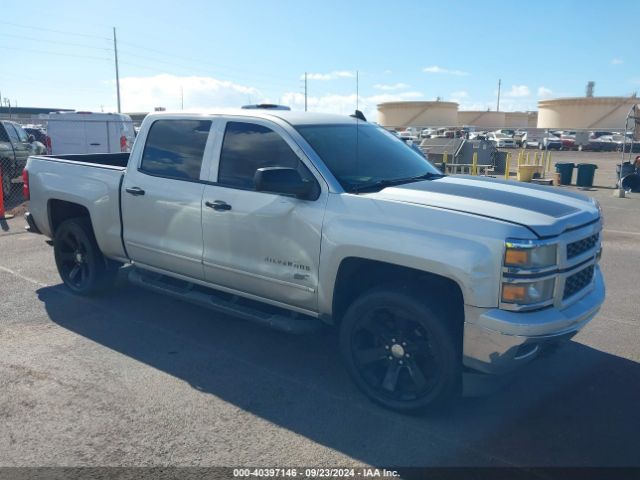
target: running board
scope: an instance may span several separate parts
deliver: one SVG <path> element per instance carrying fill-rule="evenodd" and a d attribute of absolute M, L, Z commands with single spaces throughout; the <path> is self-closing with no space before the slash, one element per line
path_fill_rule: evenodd
<path fill-rule="evenodd" d="M 163 275 L 138 269 L 133 267 L 127 276 L 130 282 L 141 287 L 177 298 L 221 313 L 251 321 L 273 329 L 292 334 L 306 334 L 316 332 L 322 328 L 323 323 L 316 318 L 265 304 L 264 308 L 271 311 L 264 311 L 259 308 L 253 307 L 249 304 L 259 305 L 259 302 L 244 299 L 238 296 L 217 291 L 188 282 Z"/>

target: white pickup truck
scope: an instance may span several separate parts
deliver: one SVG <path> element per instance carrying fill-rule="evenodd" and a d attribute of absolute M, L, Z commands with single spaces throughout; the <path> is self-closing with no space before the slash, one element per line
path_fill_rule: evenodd
<path fill-rule="evenodd" d="M 440 403 L 459 391 L 463 369 L 495 375 L 513 371 L 537 356 L 547 344 L 570 338 L 597 314 L 606 293 L 598 264 L 601 250 L 601 211 L 595 200 L 564 190 L 481 177 L 445 176 L 401 140 L 377 126 L 357 118 L 287 111 L 238 110 L 199 114 L 150 114 L 144 121 L 131 153 L 30 157 L 24 174 L 25 193 L 30 196 L 29 230 L 52 238 L 56 263 L 64 283 L 77 294 L 92 294 L 109 286 L 121 265 L 128 265 L 130 282 L 293 333 L 309 331 L 324 323 L 339 327 L 339 350 L 354 381 L 372 400 L 397 411 L 413 411 Z"/>

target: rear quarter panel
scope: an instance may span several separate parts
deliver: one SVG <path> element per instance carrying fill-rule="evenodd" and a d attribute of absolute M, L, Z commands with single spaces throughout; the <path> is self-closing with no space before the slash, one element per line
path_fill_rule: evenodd
<path fill-rule="evenodd" d="M 35 156 L 29 159 L 27 166 L 30 188 L 30 211 L 39 229 L 48 237 L 54 237 L 50 222 L 49 207 L 51 200 L 60 200 L 74 203 L 85 207 L 89 212 L 97 242 L 104 255 L 121 260 L 127 259 L 121 241 L 120 206 L 120 181 L 124 172 L 123 168 L 75 162 Z"/>

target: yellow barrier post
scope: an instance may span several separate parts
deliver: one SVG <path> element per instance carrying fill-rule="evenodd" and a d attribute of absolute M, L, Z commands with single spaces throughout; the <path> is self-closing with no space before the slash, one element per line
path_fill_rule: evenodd
<path fill-rule="evenodd" d="M 536 165 L 538 164 L 538 152 L 536 152 L 538 151 L 534 152 L 533 164 Z"/>
<path fill-rule="evenodd" d="M 478 156 L 477 152 L 475 152 L 473 153 L 472 166 L 472 175 L 477 175 L 477 162 Z"/>
<path fill-rule="evenodd" d="M 526 164 L 529 165 L 530 157 L 530 155 L 528 151 L 526 154 Z"/>
<path fill-rule="evenodd" d="M 550 170 L 550 166 L 551 152 L 549 151 L 547 151 L 546 166 L 545 172 L 549 172 Z"/>
<path fill-rule="evenodd" d="M 448 154 L 447 150 L 446 152 L 445 150 L 443 153 L 443 173 L 447 173 Z"/>
<path fill-rule="evenodd" d="M 505 164 L 505 170 L 504 177 L 505 175 L 505 180 L 509 180 L 510 174 L 510 170 L 511 156 L 512 156 L 511 152 L 509 152 L 506 157 Z"/>

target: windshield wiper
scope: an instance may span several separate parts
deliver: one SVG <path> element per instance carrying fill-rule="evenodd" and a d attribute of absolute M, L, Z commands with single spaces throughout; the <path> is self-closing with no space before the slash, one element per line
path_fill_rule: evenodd
<path fill-rule="evenodd" d="M 446 175 L 439 173 L 428 172 L 421 175 L 406 178 L 396 179 L 385 179 L 359 185 L 355 185 L 351 190 L 352 192 L 357 193 L 366 192 L 364 193 L 378 191 L 390 186 L 398 185 L 424 180 L 429 180 L 443 177 Z"/>

